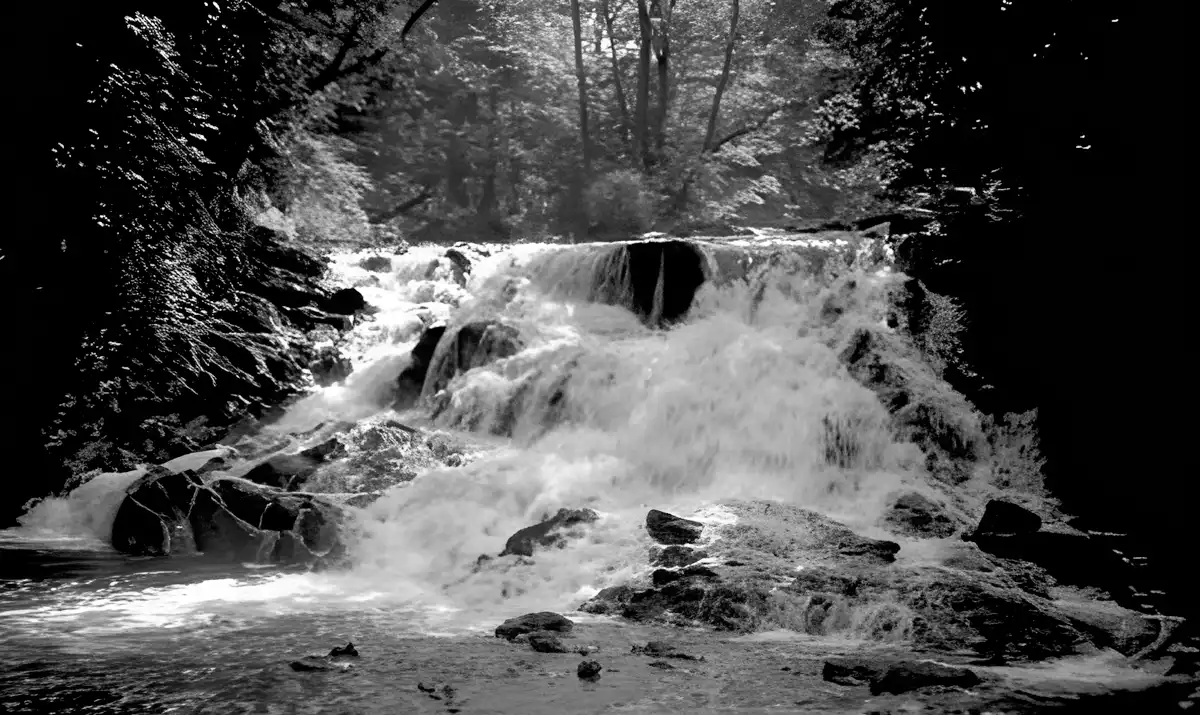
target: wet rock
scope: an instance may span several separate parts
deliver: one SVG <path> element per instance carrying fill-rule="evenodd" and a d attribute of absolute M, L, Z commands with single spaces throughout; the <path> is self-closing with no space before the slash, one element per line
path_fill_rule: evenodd
<path fill-rule="evenodd" d="M 454 377 L 475 368 L 484 366 L 516 354 L 525 346 L 516 328 L 496 321 L 474 321 L 465 324 L 443 335 L 429 363 L 422 396 L 431 396 L 446 388 Z"/>
<path fill-rule="evenodd" d="M 375 255 L 363 259 L 358 265 L 365 270 L 373 272 L 386 273 L 392 271 L 392 262 L 390 257 L 381 255 Z"/>
<path fill-rule="evenodd" d="M 595 680 L 599 678 L 603 667 L 596 661 L 585 660 L 581 662 L 577 668 L 577 674 L 579 678 L 587 680 Z"/>
<path fill-rule="evenodd" d="M 402 409 L 413 406 L 420 397 L 430 364 L 438 344 L 446 330 L 446 324 L 434 324 L 425 328 L 411 352 L 409 365 L 402 371 L 397 381 L 397 393 L 395 401 L 395 409 Z"/>
<path fill-rule="evenodd" d="M 118 551 L 136 555 L 163 556 L 202 553 L 207 557 L 237 562 L 311 563 L 315 555 L 331 553 L 340 543 L 341 513 L 335 505 L 234 479 L 218 479 L 206 484 L 197 474 L 187 471 L 175 474 L 159 467 L 131 485 L 113 521 L 112 544 Z M 321 528 L 312 528 L 313 520 L 321 522 Z"/>
<path fill-rule="evenodd" d="M 648 663 L 648 667 L 651 667 L 664 670 L 674 670 L 675 666 L 665 661 L 653 661 Z"/>
<path fill-rule="evenodd" d="M 597 513 L 590 509 L 568 509 L 562 508 L 552 517 L 538 524 L 521 529 L 508 539 L 504 550 L 498 555 L 502 556 L 513 555 L 532 556 L 535 548 L 561 548 L 565 546 L 568 538 L 581 536 L 582 532 L 577 527 L 595 522 L 599 518 Z"/>
<path fill-rule="evenodd" d="M 951 536 L 956 530 L 954 522 L 947 516 L 943 507 L 927 497 L 917 492 L 909 492 L 899 496 L 884 515 L 884 522 L 894 532 L 910 536 L 928 538 L 943 538 Z"/>
<path fill-rule="evenodd" d="M 665 569 L 656 569 L 651 575 L 651 581 L 654 586 L 663 586 L 684 577 L 681 573 L 677 571 Z"/>
<path fill-rule="evenodd" d="M 334 647 L 328 655 L 331 657 L 358 657 L 359 653 L 352 642 L 348 642 L 345 646 Z"/>
<path fill-rule="evenodd" d="M 637 655 L 644 655 L 653 657 L 693 661 L 704 661 L 704 657 L 699 657 L 688 654 L 677 649 L 674 645 L 664 641 L 651 641 L 643 646 L 635 645 L 631 647 L 631 653 Z"/>
<path fill-rule="evenodd" d="M 315 383 L 320 386 L 327 386 L 344 380 L 352 373 L 353 366 L 350 360 L 342 355 L 340 351 L 334 347 L 328 346 L 321 349 L 318 353 L 316 359 L 309 363 L 309 369 L 313 376 Z"/>
<path fill-rule="evenodd" d="M 1131 578 L 1131 567 L 1108 547 L 1084 534 L 1038 531 L 1024 534 L 978 534 L 973 537 L 974 543 L 984 552 L 1003 558 L 1025 561 L 1042 567 L 1060 583 L 1079 586 L 1093 586 L 1124 595 L 1124 587 Z"/>
<path fill-rule="evenodd" d="M 289 491 L 298 491 L 326 460 L 335 455 L 343 448 L 340 441 L 333 437 L 321 444 L 296 454 L 271 456 L 265 461 L 257 465 L 242 476 L 249 481 Z"/>
<path fill-rule="evenodd" d="M 652 548 L 649 561 L 651 565 L 670 568 L 675 567 L 685 567 L 708 557 L 707 551 L 683 545 L 672 545 L 661 547 L 656 545 Z"/>
<path fill-rule="evenodd" d="M 990 500 L 987 505 L 979 523 L 972 535 L 973 538 L 983 535 L 1026 534 L 1037 532 L 1042 527 L 1042 521 L 1040 516 L 1018 505 L 1000 500 Z"/>
<path fill-rule="evenodd" d="M 694 543 L 699 540 L 704 525 L 699 522 L 685 519 L 653 508 L 648 513 L 646 519 L 646 527 L 651 537 L 661 544 L 668 545 L 678 545 Z"/>
<path fill-rule="evenodd" d="M 579 606 L 579 610 L 588 613 L 599 615 L 618 615 L 628 605 L 635 593 L 634 589 L 627 585 L 619 585 L 603 589 L 586 602 Z"/>
<path fill-rule="evenodd" d="M 511 640 L 520 635 L 540 631 L 569 632 L 574 626 L 573 622 L 559 614 L 551 612 L 536 612 L 509 619 L 495 629 L 495 636 Z"/>
<path fill-rule="evenodd" d="M 361 292 L 354 288 L 342 288 L 334 292 L 325 302 L 324 308 L 333 314 L 352 315 L 365 309 L 367 304 Z"/>
<path fill-rule="evenodd" d="M 340 661 L 336 661 L 327 656 L 307 656 L 301 659 L 293 661 L 289 664 L 292 670 L 299 672 L 346 671 L 354 667 L 349 663 Z"/>
<path fill-rule="evenodd" d="M 461 251 L 456 248 L 449 248 L 444 255 L 451 261 L 453 278 L 458 285 L 465 287 L 466 283 L 466 275 L 470 274 L 472 266 L 470 261 Z"/>
<path fill-rule="evenodd" d="M 545 653 L 565 653 L 569 652 L 558 637 L 551 633 L 541 632 L 529 634 L 529 644 L 534 651 Z"/>
<path fill-rule="evenodd" d="M 968 688 L 981 683 L 980 679 L 972 670 L 949 666 L 927 661 L 903 660 L 896 661 L 876 660 L 868 658 L 838 658 L 828 660 L 824 663 L 822 674 L 825 681 L 851 686 L 869 685 L 872 695 L 878 695 L 883 693 L 900 694 L 928 686 L 952 686 Z"/>

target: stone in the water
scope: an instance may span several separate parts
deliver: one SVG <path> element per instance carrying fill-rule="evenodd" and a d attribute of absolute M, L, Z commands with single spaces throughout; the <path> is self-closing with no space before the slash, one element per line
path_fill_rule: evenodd
<path fill-rule="evenodd" d="M 342 355 L 336 347 L 326 346 L 319 351 L 315 359 L 309 363 L 309 369 L 313 376 L 315 383 L 319 386 L 326 386 L 343 381 L 349 376 L 353 368 L 351 361 Z"/>
<path fill-rule="evenodd" d="M 980 679 L 972 670 L 926 661 L 904 660 L 893 661 L 851 657 L 830 659 L 825 662 L 822 673 L 824 680 L 847 686 L 869 685 L 872 694 L 877 695 L 884 693 L 900 694 L 923 687 L 936 685 L 968 688 L 981 683 Z"/>
<path fill-rule="evenodd" d="M 559 614 L 551 612 L 536 612 L 509 619 L 495 629 L 495 636 L 510 640 L 522 634 L 540 631 L 568 632 L 573 628 L 574 622 Z"/>
<path fill-rule="evenodd" d="M 249 481 L 289 491 L 298 491 L 326 460 L 340 452 L 345 447 L 334 437 L 320 444 L 304 450 L 297 454 L 273 455 L 247 472 L 243 478 Z"/>
<path fill-rule="evenodd" d="M 650 561 L 651 565 L 663 567 L 686 567 L 707 557 L 708 553 L 703 550 L 683 545 L 671 545 L 663 547 L 655 545 L 651 550 Z"/>
<path fill-rule="evenodd" d="M 972 536 L 976 537 L 987 534 L 1027 534 L 1036 532 L 1042 527 L 1042 520 L 1040 516 L 1018 505 L 1000 500 L 991 500 L 987 504 L 983 515 Z"/>
<path fill-rule="evenodd" d="M 366 302 L 361 292 L 354 288 L 344 288 L 334 292 L 326 302 L 325 309 L 332 313 L 344 315 L 351 315 L 366 308 Z"/>
<path fill-rule="evenodd" d="M 429 361 L 424 386 L 421 393 L 423 397 L 431 396 L 446 388 L 454 377 L 475 368 L 484 366 L 516 354 L 524 348 L 525 344 L 516 328 L 495 320 L 469 322 L 443 336 Z"/>
<path fill-rule="evenodd" d="M 301 659 L 293 661 L 289 664 L 294 671 L 303 672 L 340 671 L 350 670 L 353 666 L 349 663 L 333 661 L 329 656 L 307 656 Z"/>
<path fill-rule="evenodd" d="M 500 556 L 514 555 L 532 556 L 535 548 L 549 548 L 565 546 L 567 537 L 582 535 L 578 530 L 571 528 L 596 522 L 600 516 L 594 511 L 586 508 L 573 510 L 562 508 L 550 519 L 532 526 L 523 528 L 509 538 Z"/>
<path fill-rule="evenodd" d="M 951 536 L 955 531 L 955 525 L 939 504 L 918 492 L 908 492 L 899 496 L 884 516 L 884 521 L 894 532 L 910 536 L 933 538 L 943 538 Z"/>
<path fill-rule="evenodd" d="M 330 657 L 337 657 L 341 656 L 352 657 L 358 657 L 359 653 L 352 642 L 348 642 L 345 646 L 334 647 L 329 654 Z"/>
<path fill-rule="evenodd" d="M 643 646 L 635 645 L 631 647 L 631 654 L 644 655 L 659 658 L 665 658 L 694 661 L 703 661 L 704 657 L 699 657 L 688 654 L 679 650 L 673 645 L 664 641 L 651 641 Z"/>
<path fill-rule="evenodd" d="M 203 485 L 199 477 L 189 471 L 173 473 L 163 467 L 153 467 L 129 487 L 114 519 L 112 531 L 112 544 L 119 551 L 132 555 L 159 556 L 193 552 L 197 549 L 191 521 L 193 512 L 211 514 L 218 509 L 211 494 L 201 489 Z"/>
<path fill-rule="evenodd" d="M 653 508 L 648 513 L 646 519 L 646 527 L 651 537 L 661 544 L 668 545 L 680 545 L 694 543 L 699 541 L 703 527 L 702 523 L 682 518 Z"/>
<path fill-rule="evenodd" d="M 665 661 L 653 661 L 648 664 L 648 666 L 664 670 L 672 670 L 676 667 Z"/>
<path fill-rule="evenodd" d="M 534 651 L 545 653 L 568 653 L 568 649 L 564 646 L 559 638 L 551 633 L 543 633 L 539 632 L 530 634 L 529 639 L 529 644 Z"/>
<path fill-rule="evenodd" d="M 578 677 L 582 679 L 599 679 L 602 666 L 596 661 L 585 660 L 578 665 L 577 672 Z"/>
<path fill-rule="evenodd" d="M 381 255 L 376 255 L 365 258 L 359 262 L 359 266 L 365 270 L 373 272 L 390 272 L 392 268 L 392 262 L 390 257 Z"/>

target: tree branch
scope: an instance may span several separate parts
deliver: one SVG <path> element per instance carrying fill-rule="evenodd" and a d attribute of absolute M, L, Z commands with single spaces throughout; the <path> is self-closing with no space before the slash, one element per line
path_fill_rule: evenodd
<path fill-rule="evenodd" d="M 715 154 L 724 145 L 739 138 L 760 130 L 777 114 L 787 109 L 794 108 L 801 105 L 801 102 L 789 102 L 778 106 L 770 110 L 759 120 L 751 124 L 733 131 L 723 137 L 706 150 L 709 153 Z"/>
<path fill-rule="evenodd" d="M 432 198 L 434 194 L 432 187 L 425 187 L 418 195 L 391 208 L 377 213 L 371 220 L 375 223 L 384 223 L 405 214 L 409 211 Z"/>
<path fill-rule="evenodd" d="M 415 24 L 438 0 L 424 0 L 420 6 L 416 9 L 404 26 L 401 32 L 401 40 L 403 40 Z"/>

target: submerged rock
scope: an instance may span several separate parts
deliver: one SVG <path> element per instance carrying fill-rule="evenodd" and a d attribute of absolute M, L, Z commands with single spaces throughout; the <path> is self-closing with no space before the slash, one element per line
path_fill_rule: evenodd
<path fill-rule="evenodd" d="M 470 370 L 516 354 L 526 346 L 516 328 L 494 320 L 469 322 L 443 335 L 429 362 L 421 396 L 431 396 L 446 388 L 454 377 Z"/>
<path fill-rule="evenodd" d="M 401 373 L 397 380 L 397 394 L 395 400 L 395 409 L 402 409 L 413 406 L 421 396 L 429 367 L 438 345 L 446 330 L 445 323 L 436 323 L 426 327 L 420 336 L 417 343 L 410 353 L 410 363 Z"/>
<path fill-rule="evenodd" d="M 574 622 L 559 614 L 551 612 L 536 612 L 509 619 L 495 629 L 495 636 L 511 640 L 520 635 L 541 631 L 568 632 L 573 628 Z"/>
<path fill-rule="evenodd" d="M 353 370 L 353 364 L 349 359 L 343 356 L 336 347 L 324 347 L 318 353 L 316 359 L 309 363 L 309 369 L 312 373 L 314 380 L 318 386 L 327 386 L 345 380 Z"/>
<path fill-rule="evenodd" d="M 354 288 L 343 288 L 333 292 L 324 304 L 325 309 L 332 313 L 344 315 L 352 315 L 367 308 L 367 303 L 361 292 Z"/>
<path fill-rule="evenodd" d="M 581 662 L 577 668 L 577 676 L 582 679 L 589 680 L 594 680 L 599 678 L 602 670 L 602 666 L 598 662 L 586 660 Z"/>
<path fill-rule="evenodd" d="M 535 548 L 549 548 L 565 546 L 567 538 L 580 536 L 582 532 L 574 527 L 594 523 L 599 517 L 595 511 L 586 508 L 573 510 L 562 508 L 552 517 L 538 524 L 520 530 L 508 539 L 505 548 L 499 555 L 500 557 L 511 555 L 532 556 Z"/>
<path fill-rule="evenodd" d="M 671 545 L 678 545 L 694 543 L 699 540 L 704 525 L 699 522 L 689 520 L 658 510 L 653 509 L 648 512 L 646 519 L 646 528 L 652 538 L 660 544 Z"/>
<path fill-rule="evenodd" d="M 662 641 L 652 641 L 643 646 L 635 645 L 630 648 L 632 654 L 649 656 L 659 658 L 664 658 L 694 661 L 703 661 L 704 657 L 699 657 L 688 654 L 679 650 L 672 644 Z"/>
<path fill-rule="evenodd" d="M 315 474 L 319 467 L 331 457 L 341 452 L 344 448 L 338 438 L 332 438 L 320 444 L 302 451 L 296 454 L 271 456 L 265 461 L 255 466 L 242 477 L 249 481 L 289 491 L 299 491 L 307 480 Z"/>
<path fill-rule="evenodd" d="M 545 653 L 566 653 L 570 651 L 563 644 L 559 638 L 551 633 L 536 632 L 529 635 L 529 644 L 534 651 Z"/>

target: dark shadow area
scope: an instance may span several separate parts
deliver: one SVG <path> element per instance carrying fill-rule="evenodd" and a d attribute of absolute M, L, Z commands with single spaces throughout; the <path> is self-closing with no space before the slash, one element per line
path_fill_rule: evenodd
<path fill-rule="evenodd" d="M 627 244 L 632 305 L 627 306 L 654 328 L 676 322 L 685 317 L 699 288 L 705 281 L 704 256 L 694 244 L 684 241 L 650 241 Z M 657 298 L 661 279 L 661 299 Z"/>

